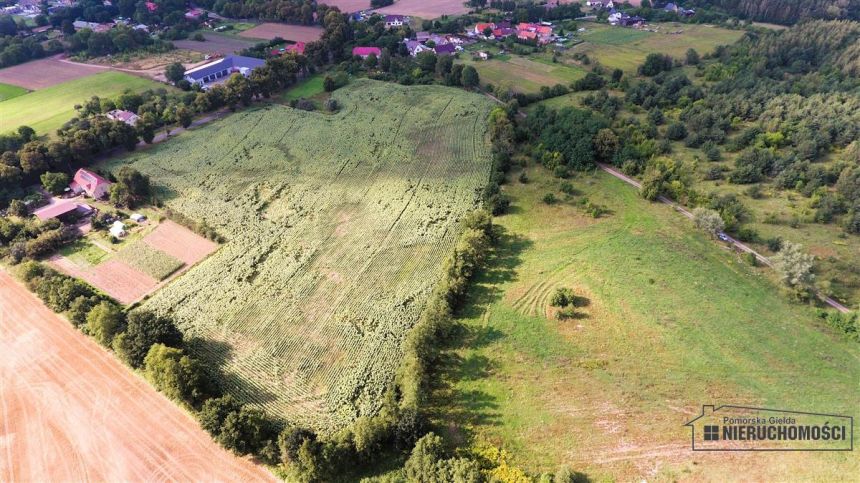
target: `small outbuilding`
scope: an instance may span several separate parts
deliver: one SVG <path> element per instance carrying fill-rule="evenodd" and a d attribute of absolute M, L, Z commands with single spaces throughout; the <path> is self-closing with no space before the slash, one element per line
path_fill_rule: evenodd
<path fill-rule="evenodd" d="M 125 226 L 122 222 L 117 220 L 112 225 L 109 230 L 110 235 L 115 236 L 113 237 L 119 238 L 123 237 L 127 234 Z"/>

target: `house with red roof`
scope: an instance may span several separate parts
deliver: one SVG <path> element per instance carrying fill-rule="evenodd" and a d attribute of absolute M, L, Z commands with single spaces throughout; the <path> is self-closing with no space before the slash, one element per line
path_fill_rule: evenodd
<path fill-rule="evenodd" d="M 492 30 L 496 30 L 496 25 L 493 23 L 477 23 L 475 27 L 475 33 L 482 36 L 485 29 L 489 28 Z"/>
<path fill-rule="evenodd" d="M 377 47 L 354 47 L 352 51 L 352 55 L 361 57 L 363 59 L 367 58 L 368 56 L 372 54 L 378 57 L 381 55 L 381 49 Z"/>
<path fill-rule="evenodd" d="M 144 3 L 146 7 L 149 12 L 153 12 L 157 11 L 158 7 L 159 6 L 155 3 L 151 1 L 148 1 Z"/>
<path fill-rule="evenodd" d="M 41 222 L 46 220 L 63 216 L 73 212 L 78 216 L 84 216 L 90 214 L 94 211 L 92 207 L 86 204 L 73 199 L 67 199 L 53 198 L 48 204 L 33 211 L 33 215 L 37 217 Z"/>
<path fill-rule="evenodd" d="M 139 118 L 135 113 L 129 111 L 116 109 L 112 110 L 105 114 L 106 117 L 113 120 L 122 122 L 131 126 L 135 126 Z"/>
<path fill-rule="evenodd" d="M 107 195 L 109 187 L 111 183 L 97 174 L 88 170 L 81 168 L 76 173 L 70 185 L 71 190 L 76 194 L 85 193 L 89 196 L 95 199 L 99 199 Z"/>

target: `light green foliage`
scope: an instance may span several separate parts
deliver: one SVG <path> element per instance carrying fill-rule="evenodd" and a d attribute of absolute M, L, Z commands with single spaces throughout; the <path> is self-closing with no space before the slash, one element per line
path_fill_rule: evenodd
<path fill-rule="evenodd" d="M 779 274 L 783 282 L 790 287 L 803 288 L 807 288 L 811 286 L 814 281 L 815 277 L 813 273 L 814 261 L 814 256 L 804 252 L 801 245 L 789 242 L 784 242 L 782 248 L 772 259 L 775 268 Z"/>
<path fill-rule="evenodd" d="M 10 130 L 22 125 L 28 125 L 41 135 L 46 134 L 51 135 L 75 114 L 74 106 L 95 95 L 102 97 L 116 97 L 126 89 L 138 92 L 152 88 L 163 88 L 164 86 L 138 76 L 111 71 L 77 79 L 25 94 L 0 103 L 0 117 L 3 121 L 0 131 Z"/>
<path fill-rule="evenodd" d="M 120 329 L 123 319 L 122 313 L 119 306 L 106 300 L 98 304 L 87 314 L 86 321 L 87 332 L 102 345 L 109 346 L 115 335 Z"/>
<path fill-rule="evenodd" d="M 125 247 L 117 253 L 117 257 L 132 266 L 151 276 L 157 280 L 163 280 L 172 274 L 184 265 L 183 262 L 157 249 L 142 241 L 138 240 Z"/>
<path fill-rule="evenodd" d="M 343 107 L 338 114 L 324 114 L 274 106 L 242 113 L 116 162 L 114 168 L 126 162 L 148 176 L 168 208 L 213 227 L 228 240 L 215 254 L 149 298 L 143 308 L 172 315 L 185 335 L 203 339 L 190 350 L 206 364 L 221 364 L 230 379 L 229 391 L 240 401 L 264 408 L 269 414 L 324 432 L 334 432 L 358 416 L 373 414 L 381 406 L 382 396 L 400 362 L 402 340 L 418 318 L 433 287 L 440 278 L 440 266 L 459 237 L 459 219 L 478 204 L 491 168 L 485 121 L 493 104 L 487 98 L 458 89 L 430 86 L 409 87 L 362 80 L 335 91 L 332 95 Z"/>
<path fill-rule="evenodd" d="M 702 207 L 698 207 L 693 210 L 693 220 L 696 227 L 697 228 L 704 231 L 710 235 L 713 236 L 724 229 L 725 223 L 720 215 L 717 211 Z"/>

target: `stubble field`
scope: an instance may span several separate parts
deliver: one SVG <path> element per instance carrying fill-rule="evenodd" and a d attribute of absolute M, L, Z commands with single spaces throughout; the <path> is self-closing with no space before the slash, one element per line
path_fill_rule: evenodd
<path fill-rule="evenodd" d="M 360 415 L 374 413 L 400 359 L 402 340 L 418 316 L 440 272 L 441 263 L 458 235 L 457 223 L 462 214 L 476 207 L 489 174 L 490 160 L 485 130 L 491 103 L 484 97 L 438 86 L 406 87 L 364 80 L 332 93 L 344 108 L 334 115 L 275 106 L 245 112 L 114 163 L 128 163 L 151 177 L 166 205 L 192 219 L 204 221 L 228 239 L 219 251 L 148 299 L 143 307 L 173 314 L 186 336 L 199 339 L 193 350 L 206 361 L 223 368 L 225 388 L 242 400 L 260 406 L 274 416 L 325 431 L 335 430 Z"/>

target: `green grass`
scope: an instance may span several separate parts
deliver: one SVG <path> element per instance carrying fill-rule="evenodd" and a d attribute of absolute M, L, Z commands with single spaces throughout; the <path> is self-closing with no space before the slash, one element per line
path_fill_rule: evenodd
<path fill-rule="evenodd" d="M 5 101 L 25 94 L 29 91 L 27 89 L 17 86 L 6 84 L 0 83 L 0 102 Z"/>
<path fill-rule="evenodd" d="M 308 99 L 323 93 L 325 88 L 323 86 L 324 74 L 318 74 L 304 80 L 281 95 L 281 99 L 284 101 L 296 100 L 302 98 Z"/>
<path fill-rule="evenodd" d="M 715 47 L 733 43 L 743 35 L 744 30 L 733 30 L 701 24 L 659 23 L 652 25 L 657 27 L 657 32 L 639 31 L 634 29 L 589 23 L 584 25 L 588 31 L 576 35 L 584 41 L 567 51 L 566 55 L 577 53 L 585 53 L 593 60 L 598 60 L 604 67 L 617 68 L 633 73 L 649 53 L 655 52 L 664 53 L 678 59 L 683 59 L 687 49 L 694 48 L 702 55 L 713 51 Z"/>
<path fill-rule="evenodd" d="M 161 251 L 154 248 L 142 241 L 136 241 L 126 246 L 117 253 L 117 257 L 131 266 L 140 270 L 158 280 L 163 280 L 181 268 L 184 264 L 179 260 Z"/>
<path fill-rule="evenodd" d="M 478 72 L 482 84 L 488 84 L 506 86 L 520 92 L 529 93 L 538 92 L 542 86 L 552 86 L 556 84 L 567 85 L 585 75 L 585 71 L 577 66 L 560 63 L 553 63 L 549 60 L 538 56 L 523 57 L 523 56 L 512 55 L 510 56 L 499 56 L 486 61 L 475 61 L 471 59 L 465 59 L 458 61 L 465 64 L 474 66 Z"/>
<path fill-rule="evenodd" d="M 83 103 L 95 94 L 105 99 L 116 97 L 126 90 L 138 92 L 152 88 L 164 88 L 164 85 L 139 77 L 119 72 L 110 71 L 80 78 L 43 89 L 31 92 L 0 103 L 0 132 L 9 132 L 21 125 L 29 125 L 40 135 L 53 135 L 56 130 L 75 115 L 74 105 Z"/>
<path fill-rule="evenodd" d="M 548 205 L 539 201 L 548 191 L 563 199 L 557 179 L 552 179 L 540 168 L 529 168 L 529 184 L 513 182 L 505 187 L 513 202 L 512 213 L 495 219 L 503 230 L 499 248 L 471 289 L 469 302 L 461 313 L 462 334 L 445 359 L 456 361 L 443 368 L 443 385 L 434 396 L 437 424 L 450 440 L 470 444 L 489 442 L 513 451 L 517 463 L 533 471 L 552 470 L 564 463 L 599 480 L 729 480 L 741 475 L 751 480 L 834 479 L 858 472 L 856 456 L 820 453 L 774 455 L 764 458 L 693 457 L 689 450 L 689 430 L 682 425 L 705 404 L 735 404 L 843 414 L 856 414 L 860 373 L 858 346 L 819 322 L 812 308 L 791 304 L 760 269 L 751 268 L 735 255 L 693 229 L 691 223 L 664 205 L 647 203 L 629 186 L 602 173 L 571 180 L 579 193 L 571 200 Z M 557 287 L 567 287 L 588 301 L 571 320 L 557 321 L 549 307 L 549 297 Z M 610 209 L 611 213 L 594 220 L 573 202 L 585 197 Z"/>
<path fill-rule="evenodd" d="M 108 259 L 111 255 L 103 249 L 90 242 L 86 238 L 82 238 L 69 245 L 64 246 L 59 250 L 60 254 L 66 257 L 81 267 L 87 267 L 96 265 Z"/>

